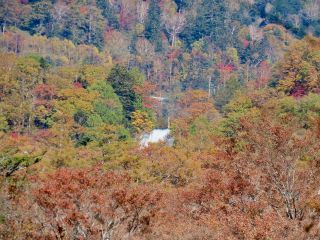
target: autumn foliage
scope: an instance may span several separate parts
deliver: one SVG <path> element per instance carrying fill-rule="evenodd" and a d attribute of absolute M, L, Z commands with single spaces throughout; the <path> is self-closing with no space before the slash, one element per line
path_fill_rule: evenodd
<path fill-rule="evenodd" d="M 240 240 L 319 240 L 320 232 L 320 39 L 320 0 L 262 1 L 258 0 L 113 0 L 0 0 L 0 239 L 35 240 Z M 148 136 L 151 140 L 147 147 L 143 142 Z"/>

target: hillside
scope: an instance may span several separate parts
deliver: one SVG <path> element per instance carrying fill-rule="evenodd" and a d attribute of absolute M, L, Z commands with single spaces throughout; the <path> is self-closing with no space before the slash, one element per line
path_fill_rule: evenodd
<path fill-rule="evenodd" d="M 178 240 L 213 239 L 293 239 L 319 239 L 320 201 L 320 43 L 320 0 L 314 0 L 26 0 L 0 0 L 0 239 L 94 239 L 111 240 L 174 239 Z"/>

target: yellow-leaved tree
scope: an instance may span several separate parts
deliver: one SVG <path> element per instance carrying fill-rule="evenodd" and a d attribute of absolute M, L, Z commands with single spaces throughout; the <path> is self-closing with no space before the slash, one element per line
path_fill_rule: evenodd
<path fill-rule="evenodd" d="M 154 123 L 151 118 L 147 111 L 137 110 L 132 113 L 132 125 L 137 133 L 146 132 L 150 131 L 154 126 Z"/>
<path fill-rule="evenodd" d="M 311 91 L 314 91 L 320 87 L 320 39 L 313 37 L 309 36 L 301 41 L 299 41 L 290 48 L 288 52 L 285 56 L 279 67 L 279 75 L 280 79 L 278 87 L 279 90 L 283 91 L 287 94 L 295 96 L 301 96 L 306 94 Z"/>

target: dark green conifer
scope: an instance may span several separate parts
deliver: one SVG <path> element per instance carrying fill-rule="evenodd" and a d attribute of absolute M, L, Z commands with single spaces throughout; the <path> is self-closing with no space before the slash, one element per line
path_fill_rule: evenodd
<path fill-rule="evenodd" d="M 154 44 L 156 52 L 157 51 L 161 51 L 162 49 L 161 30 L 161 10 L 158 3 L 158 0 L 152 0 L 148 11 L 148 17 L 145 26 L 145 36 L 150 42 Z"/>

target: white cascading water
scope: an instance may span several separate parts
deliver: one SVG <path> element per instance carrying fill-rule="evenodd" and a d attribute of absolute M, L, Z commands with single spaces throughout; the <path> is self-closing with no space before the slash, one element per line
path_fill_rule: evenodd
<path fill-rule="evenodd" d="M 141 147 L 146 147 L 151 143 L 165 142 L 170 145 L 171 145 L 170 134 L 170 129 L 155 129 L 150 132 L 152 133 L 144 134 L 141 138 L 141 139 L 140 143 Z"/>
<path fill-rule="evenodd" d="M 172 146 L 174 141 L 174 140 L 170 135 L 170 118 L 168 115 L 168 121 L 167 128 L 165 129 L 155 129 L 153 130 L 149 133 L 143 134 L 140 139 L 140 145 L 142 148 L 147 147 L 150 143 L 154 143 L 165 142 L 168 146 Z M 162 102 L 167 101 L 167 98 L 163 98 L 160 94 L 160 97 L 152 96 L 150 97 L 152 98 L 162 103 Z"/>

